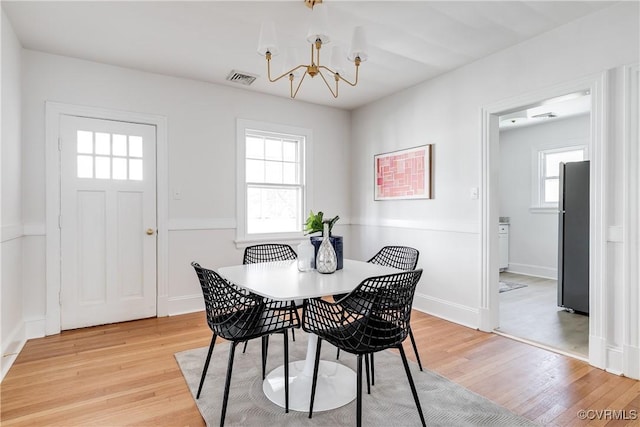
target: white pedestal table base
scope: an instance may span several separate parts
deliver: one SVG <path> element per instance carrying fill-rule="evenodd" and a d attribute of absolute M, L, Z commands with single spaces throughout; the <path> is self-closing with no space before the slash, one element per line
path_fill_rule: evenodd
<path fill-rule="evenodd" d="M 326 411 L 344 406 L 354 400 L 356 396 L 356 373 L 351 369 L 339 363 L 321 360 L 319 364 L 319 368 L 314 405 L 314 412 Z M 312 380 L 312 375 L 307 376 L 304 372 L 305 361 L 289 362 L 289 409 L 302 412 L 308 412 L 309 408 Z M 284 364 L 269 373 L 263 383 L 263 390 L 267 398 L 276 404 L 284 408 L 285 404 L 284 377 Z"/>
<path fill-rule="evenodd" d="M 338 408 L 352 402 L 356 397 L 356 373 L 351 369 L 337 362 L 320 360 L 317 381 L 314 405 L 314 412 L 325 411 Z M 289 409 L 302 412 L 308 412 L 310 400 L 317 336 L 309 334 L 306 359 L 289 363 Z M 267 398 L 281 407 L 285 408 L 284 371 L 284 364 L 269 373 L 263 383 L 263 390 Z"/>

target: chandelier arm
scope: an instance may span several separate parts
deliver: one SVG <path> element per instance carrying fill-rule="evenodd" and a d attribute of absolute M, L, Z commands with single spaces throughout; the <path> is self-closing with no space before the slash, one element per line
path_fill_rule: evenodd
<path fill-rule="evenodd" d="M 293 79 L 290 79 L 290 96 L 293 100 L 297 95 L 298 91 L 300 88 L 303 81 L 307 74 L 308 73 L 305 73 L 300 80 L 296 88 L 295 93 L 293 90 Z"/>
<path fill-rule="evenodd" d="M 274 79 L 271 78 L 270 71 L 270 59 L 267 59 L 268 76 L 268 80 L 271 82 L 275 82 L 286 76 L 287 76 L 293 73 L 300 68 L 307 67 L 304 65 L 299 65 L 296 67 L 290 70 L 285 72 L 281 75 L 277 77 Z"/>
<path fill-rule="evenodd" d="M 324 69 L 332 73 L 336 76 L 341 80 L 345 82 L 351 86 L 356 86 L 358 83 L 358 78 L 359 72 L 358 74 L 359 69 L 359 65 L 356 65 L 356 69 L 355 80 L 356 81 L 352 82 L 348 80 L 341 75 L 332 71 L 332 70 L 327 67 L 323 66 L 318 67 Z"/>
<path fill-rule="evenodd" d="M 338 98 L 338 79 L 335 80 L 335 93 L 334 91 L 329 84 L 323 73 L 319 70 L 318 69 L 318 73 L 322 78 L 322 79 L 332 94 L 334 98 Z M 331 70 L 326 67 L 320 67 L 318 68 L 323 68 L 331 72 Z M 339 75 L 334 73 L 334 77 Z"/>

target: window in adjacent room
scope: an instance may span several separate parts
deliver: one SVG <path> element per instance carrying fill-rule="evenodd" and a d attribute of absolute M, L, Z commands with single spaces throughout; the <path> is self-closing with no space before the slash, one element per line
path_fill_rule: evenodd
<path fill-rule="evenodd" d="M 305 154 L 310 143 L 310 130 L 238 120 L 238 240 L 253 240 L 295 237 L 302 235 L 308 184 L 306 175 L 307 165 Z"/>
<path fill-rule="evenodd" d="M 586 146 L 574 146 L 572 147 L 566 147 L 542 150 L 538 151 L 537 161 L 538 171 L 538 178 L 535 183 L 534 193 L 538 196 L 535 199 L 538 208 L 553 208 L 557 207 L 559 199 L 560 163 L 583 161 L 587 159 Z"/>

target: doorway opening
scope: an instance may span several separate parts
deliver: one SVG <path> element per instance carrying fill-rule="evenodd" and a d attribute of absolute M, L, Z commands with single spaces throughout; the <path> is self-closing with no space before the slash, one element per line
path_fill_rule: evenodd
<path fill-rule="evenodd" d="M 581 91 L 545 100 L 535 105 L 499 117 L 499 270 L 499 321 L 496 332 L 530 342 L 583 359 L 588 359 L 589 324 L 588 313 L 589 298 L 588 257 L 589 227 L 589 153 L 591 97 L 588 91 Z M 564 209 L 567 192 L 570 198 L 580 196 L 585 202 L 576 214 L 572 206 L 568 215 Z M 586 172 L 576 181 L 564 179 L 565 164 L 570 164 L 567 170 L 573 175 L 573 167 L 580 165 Z M 574 226 L 577 215 L 583 227 Z M 574 251 L 566 251 L 573 246 Z"/>
<path fill-rule="evenodd" d="M 499 285 L 500 279 L 500 255 L 499 244 L 500 202 L 500 117 L 540 106 L 543 100 L 550 100 L 572 94 L 589 92 L 590 100 L 589 130 L 587 148 L 590 161 L 588 243 L 589 256 L 588 303 L 589 308 L 588 327 L 588 362 L 595 367 L 603 367 L 607 364 L 606 325 L 606 299 L 604 278 L 607 239 L 604 176 L 607 127 L 606 117 L 609 81 L 608 72 L 603 72 L 494 103 L 481 109 L 482 123 L 481 145 L 482 161 L 481 214 L 481 259 L 482 276 L 480 318 L 480 330 L 494 333 L 501 326 Z M 577 356 L 525 339 L 519 339 L 535 345 L 572 356 Z"/>

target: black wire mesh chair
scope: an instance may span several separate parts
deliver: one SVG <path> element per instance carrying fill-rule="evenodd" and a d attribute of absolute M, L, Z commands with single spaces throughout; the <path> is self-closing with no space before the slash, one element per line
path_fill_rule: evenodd
<path fill-rule="evenodd" d="M 244 251 L 243 260 L 243 264 L 251 264 L 255 263 L 279 261 L 293 260 L 297 259 L 297 255 L 290 245 L 282 244 L 269 243 L 267 244 L 259 244 L 246 247 Z M 295 341 L 295 333 L 292 329 L 292 340 Z M 247 343 L 245 342 L 243 349 L 243 353 L 246 351 Z M 292 304 L 297 307 L 299 305 L 292 301 Z M 300 307 L 302 304 L 300 301 Z"/>
<path fill-rule="evenodd" d="M 276 261 L 293 260 L 297 259 L 297 255 L 290 245 L 269 243 L 270 244 L 260 244 L 246 247 L 244 253 L 243 260 L 243 264 L 250 264 L 264 262 Z"/>
<path fill-rule="evenodd" d="M 297 311 L 287 302 L 283 302 L 267 299 L 243 289 L 228 281 L 214 271 L 203 268 L 198 263 L 192 262 L 200 282 L 204 298 L 208 325 L 213 333 L 198 389 L 196 398 L 200 397 L 217 336 L 230 341 L 229 355 L 220 426 L 224 425 L 236 345 L 255 338 L 262 338 L 262 375 L 264 380 L 265 375 L 267 342 L 268 335 L 275 333 L 283 333 L 284 337 L 285 399 L 285 412 L 288 412 L 289 393 L 288 380 L 288 329 L 300 327 L 300 320 Z"/>
<path fill-rule="evenodd" d="M 416 270 L 419 255 L 419 251 L 415 248 L 404 246 L 384 246 L 381 250 L 372 257 L 368 262 L 379 265 L 397 268 L 403 270 Z M 420 371 L 423 371 L 423 369 L 414 336 L 409 326 L 409 334 L 413 348 Z M 372 382 L 375 382 L 374 373 L 373 354 L 371 357 L 371 376 Z M 334 300 L 340 300 L 346 296 L 346 294 L 334 295 Z M 336 358 L 339 358 L 340 349 L 338 348 Z M 367 361 L 367 367 L 369 364 L 367 359 Z"/>
<path fill-rule="evenodd" d="M 322 340 L 324 340 L 344 351 L 357 355 L 357 427 L 362 425 L 362 358 L 370 354 L 390 348 L 397 348 L 400 352 L 407 377 L 422 424 L 426 426 L 421 406 L 402 344 L 409 333 L 409 324 L 415 288 L 423 272 L 419 269 L 395 274 L 368 278 L 363 281 L 350 293 L 340 301 L 330 302 L 318 298 L 305 301 L 302 326 L 304 330 L 318 336 L 310 402 L 309 418 L 312 417 Z"/>

